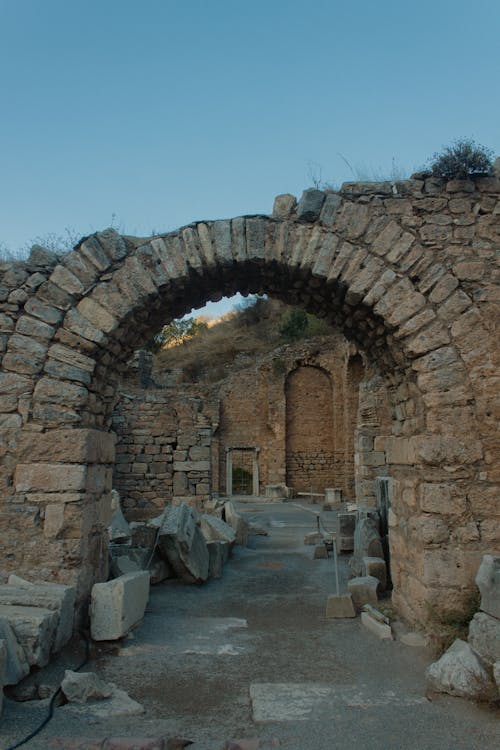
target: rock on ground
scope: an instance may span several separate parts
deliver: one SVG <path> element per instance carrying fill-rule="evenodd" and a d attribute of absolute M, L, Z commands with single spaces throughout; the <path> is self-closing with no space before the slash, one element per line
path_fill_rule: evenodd
<path fill-rule="evenodd" d="M 61 689 L 69 703 L 86 703 L 91 700 L 99 700 L 111 697 L 113 691 L 112 687 L 105 682 L 92 672 L 77 672 L 70 670 L 66 670 L 64 678 L 61 684 Z"/>
<path fill-rule="evenodd" d="M 200 583 L 207 580 L 209 569 L 209 555 L 205 539 L 197 523 L 199 514 L 187 505 L 183 504 L 169 508 L 159 533 L 158 544 L 159 553 L 166 558 L 177 576 L 186 583 Z"/>
<path fill-rule="evenodd" d="M 108 582 L 94 584 L 91 594 L 90 616 L 91 624 L 91 635 L 94 640 L 115 640 L 123 637 L 143 618 L 149 595 L 149 571 L 140 572 L 127 574 Z"/>
<path fill-rule="evenodd" d="M 8 620 L 17 640 L 23 648 L 27 661 L 30 666 L 42 667 L 48 664 L 53 646 L 55 642 L 57 626 L 59 618 L 57 612 L 45 608 L 30 606 L 14 606 L 2 604 L 0 608 L 0 616 Z"/>
<path fill-rule="evenodd" d="M 233 546 L 236 540 L 236 534 L 233 528 L 223 520 L 211 515 L 205 514 L 201 516 L 200 525 L 201 530 L 207 542 L 216 541 L 224 541 Z"/>
<path fill-rule="evenodd" d="M 486 662 L 491 665 L 500 660 L 500 620 L 483 612 L 478 612 L 474 616 L 469 626 L 469 630 L 468 641 L 471 646 L 480 656 Z"/>
<path fill-rule="evenodd" d="M 490 677 L 469 644 L 458 638 L 439 660 L 430 665 L 426 671 L 426 675 L 428 688 L 434 691 L 476 700 L 488 700 L 495 697 L 496 689 Z"/>
<path fill-rule="evenodd" d="M 3 616 L 0 620 L 0 639 L 4 641 L 6 649 L 6 653 L 5 672 L 3 685 L 16 685 L 28 674 L 30 670 L 24 650 L 18 641 L 7 619 Z"/>

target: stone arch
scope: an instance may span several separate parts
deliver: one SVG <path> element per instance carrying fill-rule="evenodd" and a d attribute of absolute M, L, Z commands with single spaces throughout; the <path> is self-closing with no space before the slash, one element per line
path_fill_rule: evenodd
<path fill-rule="evenodd" d="M 382 453 L 393 482 L 392 562 L 396 604 L 409 619 L 424 615 L 426 603 L 453 610 L 469 595 L 480 554 L 498 544 L 496 417 L 488 399 L 497 386 L 498 348 L 493 334 L 498 324 L 493 256 L 500 240 L 498 215 L 500 181 L 494 178 L 444 184 L 432 178 L 396 183 L 346 184 L 338 194 L 307 190 L 298 205 L 289 195 L 277 200 L 273 216 L 250 216 L 227 220 L 195 223 L 171 233 L 147 239 L 122 236 L 110 229 L 83 239 L 74 251 L 58 259 L 37 250 L 25 264 L 1 265 L 3 310 L 0 319 L 3 352 L 0 378 L 3 521 L 6 567 L 52 579 L 77 580 L 83 600 L 93 579 L 103 574 L 101 537 L 107 521 L 106 501 L 114 458 L 114 438 L 108 433 L 118 380 L 132 351 L 163 323 L 207 301 L 235 292 L 265 292 L 329 319 L 362 349 L 367 359 L 384 377 L 390 389 L 393 417 L 391 434 L 379 437 L 373 450 Z"/>
<path fill-rule="evenodd" d="M 333 391 L 331 378 L 324 369 L 315 365 L 301 364 L 289 373 L 285 382 L 286 420 L 286 483 L 296 491 L 309 492 L 323 492 L 325 487 L 335 486 L 334 479 L 336 473 L 335 458 L 335 443 L 333 409 Z"/>

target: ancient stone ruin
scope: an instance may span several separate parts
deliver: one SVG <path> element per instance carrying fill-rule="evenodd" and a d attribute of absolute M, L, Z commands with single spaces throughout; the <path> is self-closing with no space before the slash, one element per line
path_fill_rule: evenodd
<path fill-rule="evenodd" d="M 307 190 L 298 203 L 290 194 L 276 198 L 273 214 L 197 223 L 151 239 L 122 236 L 110 229 L 83 239 L 72 252 L 59 258 L 36 246 L 26 262 L 0 263 L 0 417 L 2 573 L 76 587 L 79 612 L 84 616 L 93 583 L 108 580 L 108 530 L 113 485 L 121 491 L 129 521 L 152 518 L 167 499 L 203 509 L 215 494 L 232 495 L 227 466 L 240 460 L 252 478 L 252 491 L 264 494 L 267 487 L 291 485 L 304 492 L 336 486 L 358 504 L 374 505 L 379 478 L 390 478 L 390 512 L 387 518 L 394 605 L 409 622 L 425 622 L 431 612 L 455 611 L 467 605 L 474 590 L 474 578 L 483 555 L 497 552 L 500 544 L 498 412 L 498 266 L 494 263 L 500 240 L 500 179 L 496 176 L 459 182 L 419 175 L 396 183 L 346 183 L 338 193 Z M 328 319 L 345 337 L 330 354 L 309 352 L 285 363 L 279 377 L 263 368 L 250 386 L 255 397 L 240 401 L 238 419 L 223 416 L 235 412 L 230 384 L 217 403 L 198 397 L 175 398 L 154 386 L 141 394 L 127 388 L 131 356 L 161 325 L 200 305 L 237 292 L 264 293 Z M 318 430 L 313 415 L 319 411 L 329 430 Z M 254 403 L 265 404 L 265 412 L 251 412 Z"/>

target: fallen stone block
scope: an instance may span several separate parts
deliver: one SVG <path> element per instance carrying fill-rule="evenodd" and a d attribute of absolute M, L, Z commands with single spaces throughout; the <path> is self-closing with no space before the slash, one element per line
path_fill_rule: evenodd
<path fill-rule="evenodd" d="M 207 542 L 216 541 L 224 541 L 233 546 L 236 540 L 236 534 L 234 529 L 226 522 L 214 516 L 205 514 L 201 516 L 200 527 L 203 535 Z"/>
<path fill-rule="evenodd" d="M 469 625 L 468 643 L 481 658 L 486 662 L 491 665 L 500 660 L 500 620 L 483 612 L 477 612 L 473 618 Z"/>
<path fill-rule="evenodd" d="M 354 534 L 354 543 L 353 556 L 349 564 L 352 573 L 356 576 L 360 576 L 369 575 L 363 567 L 363 560 L 365 557 L 384 558 L 383 546 L 379 530 L 379 517 L 377 511 L 362 509 L 358 509 L 356 517 L 356 524 Z"/>
<path fill-rule="evenodd" d="M 238 513 L 236 511 L 233 503 L 229 501 L 224 504 L 224 520 L 234 529 L 236 536 L 236 544 L 246 547 L 248 544 L 248 540 L 249 526 L 246 520 Z"/>
<path fill-rule="evenodd" d="M 362 610 L 361 615 L 361 621 L 364 626 L 379 638 L 383 640 L 393 640 L 392 631 L 389 625 L 376 619 L 368 612 Z"/>
<path fill-rule="evenodd" d="M 348 589 L 350 594 L 351 594 L 354 605 L 357 610 L 361 610 L 365 604 L 376 605 L 378 601 L 377 592 L 380 586 L 379 580 L 373 576 L 367 575 L 369 576 L 357 577 L 348 581 Z"/>
<path fill-rule="evenodd" d="M 8 580 L 8 584 L 0 586 L 0 604 L 12 604 L 45 608 L 56 612 L 58 617 L 55 641 L 53 645 L 53 651 L 58 652 L 72 638 L 74 623 L 76 591 L 75 587 L 61 584 L 44 582 L 31 583 L 17 576 L 11 575 Z"/>
<path fill-rule="evenodd" d="M 387 584 L 387 567 L 384 559 L 379 557 L 363 557 L 362 562 L 362 570 L 363 576 L 371 576 L 377 578 L 380 584 L 380 591 L 385 591 Z"/>
<path fill-rule="evenodd" d="M 130 542 L 131 533 L 129 525 L 122 512 L 119 493 L 114 488 L 111 492 L 111 507 L 112 515 L 108 527 L 109 542 L 122 543 L 126 543 Z"/>
<path fill-rule="evenodd" d="M 382 623 L 389 624 L 390 622 L 389 618 L 385 615 L 379 610 L 373 606 L 369 604 L 365 604 L 363 607 L 363 611 L 367 613 L 374 619 Z"/>
<path fill-rule="evenodd" d="M 115 578 L 128 573 L 143 571 L 147 569 L 148 563 L 151 556 L 151 550 L 139 547 L 136 548 L 126 545 L 117 544 L 119 545 L 110 545 L 110 554 L 111 558 L 110 569 L 111 575 Z"/>
<path fill-rule="evenodd" d="M 327 600 L 326 617 L 328 619 L 335 619 L 352 618 L 356 617 L 356 613 L 354 607 L 351 595 L 349 594 L 345 594 L 341 595 L 330 595 Z"/>
<path fill-rule="evenodd" d="M 15 685 L 21 681 L 25 676 L 29 674 L 30 668 L 28 664 L 24 650 L 18 641 L 14 633 L 10 624 L 6 618 L 2 617 L 0 620 L 0 639 L 4 641 L 6 649 L 6 657 L 4 685 Z"/>
<path fill-rule="evenodd" d="M 275 484 L 271 485 L 265 485 L 265 495 L 266 501 L 271 502 L 281 502 L 289 497 L 289 492 L 287 487 L 283 484 Z"/>
<path fill-rule="evenodd" d="M 484 555 L 475 580 L 481 594 L 481 602 L 480 609 L 488 614 L 500 619 L 500 556 Z"/>
<path fill-rule="evenodd" d="M 9 623 L 18 642 L 23 648 L 27 661 L 30 666 L 42 667 L 48 664 L 55 641 L 59 618 L 58 613 L 45 608 L 30 606 L 19 606 L 0 604 L 0 618 L 5 618 Z"/>
<path fill-rule="evenodd" d="M 61 707 L 61 711 L 67 714 L 77 714 L 102 720 L 119 717 L 134 716 L 144 713 L 143 706 L 131 698 L 125 691 L 120 689 L 113 683 L 108 683 L 108 686 L 111 690 L 111 695 L 107 698 L 95 700 L 90 700 L 85 703 L 68 703 Z M 109 747 L 104 744 L 103 748 Z"/>
<path fill-rule="evenodd" d="M 162 582 L 167 579 L 172 578 L 174 575 L 173 571 L 168 561 L 161 557 L 155 552 L 152 560 L 149 566 L 150 580 L 150 585 L 155 585 Z"/>
<path fill-rule="evenodd" d="M 170 508 L 160 529 L 158 541 L 158 549 L 161 555 L 165 557 L 178 577 L 186 583 L 200 583 L 207 580 L 209 567 L 209 555 L 205 539 L 197 524 L 198 514 L 193 509 L 186 505 L 179 505 Z"/>
<path fill-rule="evenodd" d="M 339 536 L 348 537 L 354 537 L 355 528 L 356 524 L 356 512 L 340 512 L 337 516 L 337 531 Z"/>
<path fill-rule="evenodd" d="M 343 500 L 341 488 L 325 488 L 325 503 L 330 506 L 330 509 L 338 509 L 342 507 Z"/>
<path fill-rule="evenodd" d="M 91 594 L 90 616 L 91 624 L 91 636 L 95 641 L 110 640 L 116 640 L 123 637 L 136 625 L 142 620 L 149 596 L 149 571 L 127 574 L 108 582 L 94 584 Z"/>
<path fill-rule="evenodd" d="M 441 658 L 429 666 L 426 671 L 426 676 L 428 688 L 433 691 L 476 700 L 489 700 L 495 697 L 497 692 L 495 685 L 469 644 L 461 640 L 457 639 Z"/>
<path fill-rule="evenodd" d="M 86 703 L 91 700 L 99 700 L 111 697 L 113 690 L 111 686 L 98 677 L 96 673 L 90 672 L 77 672 L 70 670 L 66 670 L 64 678 L 61 684 L 61 689 L 69 703 Z"/>
<path fill-rule="evenodd" d="M 129 524 L 130 530 L 130 543 L 132 547 L 141 547 L 151 549 L 154 547 L 159 526 L 155 525 L 150 522 L 146 523 L 138 522 L 132 522 Z"/>

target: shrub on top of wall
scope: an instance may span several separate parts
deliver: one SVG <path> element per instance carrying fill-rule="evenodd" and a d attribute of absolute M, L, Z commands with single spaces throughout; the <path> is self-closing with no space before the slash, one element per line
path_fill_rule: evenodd
<path fill-rule="evenodd" d="M 452 145 L 444 148 L 441 153 L 435 153 L 430 164 L 433 175 L 447 179 L 467 179 L 477 176 L 484 176 L 490 174 L 493 161 L 493 151 L 478 144 L 472 139 L 468 138 L 455 141 Z"/>

